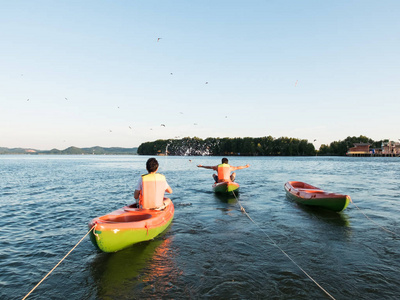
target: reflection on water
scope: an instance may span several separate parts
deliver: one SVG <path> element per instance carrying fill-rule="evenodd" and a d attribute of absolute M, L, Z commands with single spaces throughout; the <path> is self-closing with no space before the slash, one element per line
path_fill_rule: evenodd
<path fill-rule="evenodd" d="M 237 203 L 237 199 L 239 199 L 239 196 L 236 196 L 232 194 L 227 194 L 215 193 L 214 196 L 217 200 L 226 203 L 231 204 L 235 204 Z"/>
<path fill-rule="evenodd" d="M 147 295 L 154 293 L 159 293 L 160 285 L 158 284 L 161 278 L 166 278 L 170 281 L 175 279 L 170 276 L 174 276 L 176 268 L 174 265 L 172 252 L 170 248 L 171 242 L 171 237 L 164 238 L 159 236 L 154 241 L 140 243 L 121 251 L 113 253 L 99 253 L 96 258 L 91 264 L 91 272 L 97 292 L 97 299 L 130 299 L 134 295 L 142 294 L 144 289 Z M 162 294 L 168 294 L 168 288 L 162 287 Z"/>
<path fill-rule="evenodd" d="M 345 211 L 345 210 L 341 212 L 337 212 L 322 208 L 314 206 L 309 206 L 298 203 L 291 199 L 287 197 L 286 199 L 292 203 L 297 208 L 308 214 L 308 216 L 311 220 L 314 219 L 333 225 L 341 227 L 350 227 L 350 223 L 349 218 Z"/>

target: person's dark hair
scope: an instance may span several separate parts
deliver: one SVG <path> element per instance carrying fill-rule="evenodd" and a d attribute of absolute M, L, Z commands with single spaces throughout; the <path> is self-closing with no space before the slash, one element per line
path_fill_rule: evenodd
<path fill-rule="evenodd" d="M 154 158 L 149 158 L 146 163 L 146 168 L 149 173 L 151 172 L 155 172 L 159 166 L 158 161 Z"/>
<path fill-rule="evenodd" d="M 227 164 L 228 163 L 228 159 L 226 158 L 222 158 L 222 162 L 223 164 Z"/>

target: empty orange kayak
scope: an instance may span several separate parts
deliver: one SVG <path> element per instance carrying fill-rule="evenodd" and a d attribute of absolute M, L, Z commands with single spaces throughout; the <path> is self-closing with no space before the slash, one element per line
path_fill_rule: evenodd
<path fill-rule="evenodd" d="M 297 181 L 290 181 L 285 183 L 284 187 L 286 192 L 287 197 L 301 204 L 305 205 L 322 207 L 334 211 L 339 212 L 345 209 L 348 205 L 351 200 L 350 196 L 336 193 L 327 192 L 319 188 L 303 182 Z"/>
<path fill-rule="evenodd" d="M 127 206 L 100 217 L 95 218 L 88 224 L 89 228 L 95 227 L 90 234 L 91 241 L 96 247 L 105 252 L 116 252 L 137 243 L 153 239 L 167 228 L 172 221 L 174 214 L 174 205 L 170 199 L 164 197 L 164 208 L 159 210 L 139 209 L 136 204 Z"/>

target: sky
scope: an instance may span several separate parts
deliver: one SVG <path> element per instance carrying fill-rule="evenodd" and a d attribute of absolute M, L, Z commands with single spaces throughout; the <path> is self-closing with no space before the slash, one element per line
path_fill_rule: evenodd
<path fill-rule="evenodd" d="M 268 1 L 217 1 L 213 0 L 175 1 L 92 0 L 2 1 L 0 18 L 0 147 L 19 147 L 46 150 L 56 148 L 101 146 L 106 147 L 136 147 L 147 141 L 188 137 L 290 137 L 309 140 L 316 147 L 353 136 L 364 135 L 375 140 L 387 139 L 400 140 L 400 1 L 339 0 L 331 1 Z"/>

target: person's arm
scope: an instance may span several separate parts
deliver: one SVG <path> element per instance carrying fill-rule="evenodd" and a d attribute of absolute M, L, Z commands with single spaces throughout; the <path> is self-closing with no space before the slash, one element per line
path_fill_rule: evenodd
<path fill-rule="evenodd" d="M 173 193 L 172 189 L 169 185 L 167 181 L 166 182 L 166 187 L 165 192 L 170 193 L 168 194 L 172 194 Z"/>
<path fill-rule="evenodd" d="M 142 190 L 142 179 L 140 176 L 140 180 L 139 178 L 137 185 L 135 189 L 134 195 L 134 199 L 137 199 L 135 200 L 139 199 L 141 188 Z"/>
<path fill-rule="evenodd" d="M 197 167 L 200 167 L 208 169 L 216 170 L 218 168 L 214 166 L 209 166 L 197 165 Z"/>
<path fill-rule="evenodd" d="M 232 171 L 242 169 L 247 168 L 251 165 L 248 164 L 244 166 L 231 167 L 232 169 Z"/>

